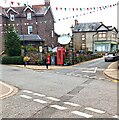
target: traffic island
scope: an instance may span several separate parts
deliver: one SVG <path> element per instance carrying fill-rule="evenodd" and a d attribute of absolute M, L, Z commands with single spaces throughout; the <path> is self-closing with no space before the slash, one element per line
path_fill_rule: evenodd
<path fill-rule="evenodd" d="M 7 84 L 1 81 L 0 82 L 0 89 L 1 87 L 0 94 L 0 100 L 2 100 L 8 97 L 12 96 L 18 92 L 18 88 L 15 87 Z"/>
<path fill-rule="evenodd" d="M 113 80 L 119 80 L 118 75 L 119 74 L 118 63 L 117 62 L 113 62 L 113 64 L 112 62 L 104 72 L 105 75 Z"/>

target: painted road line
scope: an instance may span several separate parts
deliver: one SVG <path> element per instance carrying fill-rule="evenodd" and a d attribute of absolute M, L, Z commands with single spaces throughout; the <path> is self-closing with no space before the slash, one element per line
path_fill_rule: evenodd
<path fill-rule="evenodd" d="M 96 76 L 90 76 L 92 77 L 88 77 L 91 79 L 96 79 Z"/>
<path fill-rule="evenodd" d="M 92 73 L 96 73 L 97 69 L 97 67 L 89 69 L 86 71 L 81 71 L 83 72 Z M 93 69 L 95 70 L 92 70 Z"/>
<path fill-rule="evenodd" d="M 23 90 L 23 92 L 28 93 L 34 93 L 28 90 Z"/>
<path fill-rule="evenodd" d="M 45 95 L 37 93 L 33 93 L 33 95 L 40 96 L 40 97 L 44 97 Z"/>
<path fill-rule="evenodd" d="M 100 110 L 89 107 L 84 108 L 87 110 L 88 110 L 98 113 L 103 114 L 101 113 L 105 113 L 105 112 Z"/>
<path fill-rule="evenodd" d="M 55 101 L 59 101 L 61 100 L 53 97 L 45 97 L 48 99 Z"/>
<path fill-rule="evenodd" d="M 79 105 L 74 103 L 68 102 L 64 102 L 64 104 L 67 104 L 73 106 L 81 106 Z"/>
<path fill-rule="evenodd" d="M 81 116 L 88 118 L 90 118 L 94 115 L 90 115 L 82 112 L 76 111 L 72 111 L 71 113 Z"/>
<path fill-rule="evenodd" d="M 112 80 L 112 82 L 117 83 L 119 83 L 119 80 Z"/>
<path fill-rule="evenodd" d="M 115 116 L 112 117 L 114 118 L 119 118 L 118 114 L 117 116 L 116 114 Z"/>
<path fill-rule="evenodd" d="M 60 110 L 66 110 L 68 108 L 57 105 L 51 105 L 49 106 L 57 109 Z"/>
<path fill-rule="evenodd" d="M 97 66 L 94 71 L 95 74 L 97 70 Z"/>
<path fill-rule="evenodd" d="M 12 93 L 13 92 L 13 88 L 10 86 L 0 81 L 0 85 L 1 84 L 4 86 L 8 87 L 10 89 L 9 92 L 8 92 L 5 94 L 0 95 L 0 98 L 4 97 Z"/>
<path fill-rule="evenodd" d="M 28 99 L 32 99 L 32 97 L 25 95 L 20 95 L 20 97 Z"/>
<path fill-rule="evenodd" d="M 38 99 L 33 99 L 33 101 L 38 102 L 44 104 L 48 102 Z"/>

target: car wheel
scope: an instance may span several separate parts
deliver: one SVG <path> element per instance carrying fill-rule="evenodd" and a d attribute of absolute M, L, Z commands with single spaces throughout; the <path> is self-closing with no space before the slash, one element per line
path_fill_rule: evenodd
<path fill-rule="evenodd" d="M 106 62 L 107 62 L 106 58 L 105 61 Z"/>

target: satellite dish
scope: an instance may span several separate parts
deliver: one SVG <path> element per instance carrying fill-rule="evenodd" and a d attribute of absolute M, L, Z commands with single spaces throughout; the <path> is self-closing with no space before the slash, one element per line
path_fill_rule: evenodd
<path fill-rule="evenodd" d="M 58 38 L 58 42 L 63 45 L 65 45 L 69 43 L 71 39 L 69 35 L 66 34 L 65 36 L 65 34 L 63 35 Z"/>

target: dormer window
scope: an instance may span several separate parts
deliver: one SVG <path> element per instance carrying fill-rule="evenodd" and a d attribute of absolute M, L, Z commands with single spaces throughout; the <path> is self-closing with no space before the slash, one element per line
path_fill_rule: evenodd
<path fill-rule="evenodd" d="M 14 14 L 10 14 L 10 20 L 13 21 L 15 20 Z"/>
<path fill-rule="evenodd" d="M 31 20 L 31 12 L 28 12 L 27 15 L 27 20 Z"/>

